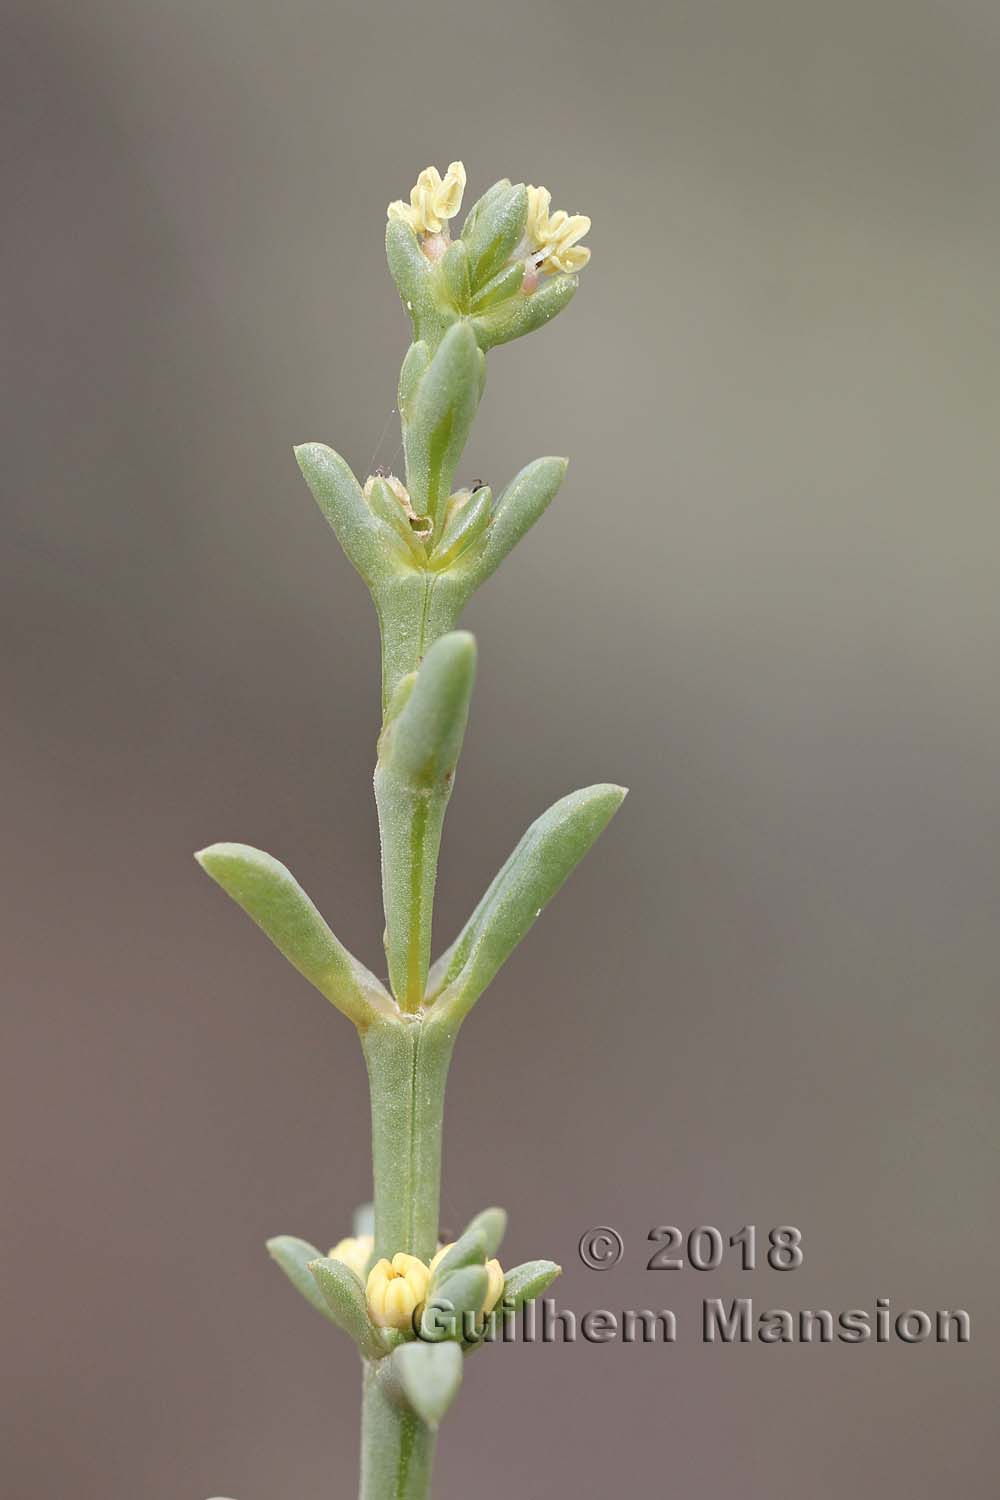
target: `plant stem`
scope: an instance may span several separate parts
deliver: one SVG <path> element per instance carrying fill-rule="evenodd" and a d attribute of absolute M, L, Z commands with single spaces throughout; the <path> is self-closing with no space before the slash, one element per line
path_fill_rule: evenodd
<path fill-rule="evenodd" d="M 365 1364 L 363 1389 L 361 1474 L 359 1500 L 428 1500 L 431 1472 L 437 1435 L 412 1412 L 395 1403 L 388 1393 L 379 1365 Z"/>
<path fill-rule="evenodd" d="M 391 1257 L 401 1250 L 428 1262 L 437 1248 L 445 1083 L 454 1043 L 454 1031 L 416 1015 L 391 1022 L 373 1024 L 362 1036 L 371 1094 L 376 1258 Z"/>
<path fill-rule="evenodd" d="M 402 677 L 417 669 L 427 650 L 440 636 L 455 627 L 466 593 L 452 578 L 443 573 L 426 572 L 397 577 L 376 598 L 382 641 L 382 707 L 384 713 L 395 689 Z"/>
<path fill-rule="evenodd" d="M 454 1030 L 415 1015 L 400 1021 L 374 1023 L 363 1035 L 363 1048 L 368 1070 L 371 1094 L 376 1258 L 391 1257 L 400 1250 L 429 1262 L 437 1246 L 445 1085 L 455 1038 Z M 414 1414 L 393 1400 L 387 1392 L 382 1361 L 375 1365 L 365 1363 L 360 1500 L 426 1500 L 428 1494 L 436 1434 Z"/>

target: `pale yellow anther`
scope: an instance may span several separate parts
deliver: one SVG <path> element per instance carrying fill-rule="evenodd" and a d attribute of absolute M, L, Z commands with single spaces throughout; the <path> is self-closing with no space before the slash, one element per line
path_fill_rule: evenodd
<path fill-rule="evenodd" d="M 436 167 L 430 166 L 422 171 L 411 191 L 409 204 L 401 200 L 390 203 L 387 210 L 389 218 L 407 223 L 416 235 L 439 235 L 446 223 L 460 211 L 466 182 L 466 172 L 462 161 L 450 163 L 443 180 Z"/>
<path fill-rule="evenodd" d="M 374 1247 L 374 1241 L 371 1235 L 354 1237 L 344 1237 L 328 1251 L 329 1258 L 335 1259 L 348 1266 L 357 1276 L 361 1282 L 365 1282 L 367 1265 Z"/>
<path fill-rule="evenodd" d="M 485 1264 L 488 1281 L 486 1294 L 480 1311 L 484 1316 L 492 1311 L 502 1294 L 505 1282 L 505 1274 L 498 1259 L 490 1259 Z M 431 1276 L 449 1251 L 453 1248 L 453 1244 L 447 1244 L 440 1248 L 430 1262 L 430 1270 Z"/>
<path fill-rule="evenodd" d="M 551 192 L 544 187 L 527 186 L 528 210 L 526 222 L 526 234 L 530 245 L 539 246 L 548 223 L 551 201 Z"/>
<path fill-rule="evenodd" d="M 528 211 L 526 223 L 526 237 L 531 258 L 541 269 L 573 273 L 582 269 L 590 260 L 590 250 L 577 244 L 591 229 L 591 219 L 585 215 L 569 215 L 563 209 L 550 214 L 551 194 L 545 187 L 528 186 Z"/>
<path fill-rule="evenodd" d="M 366 1294 L 368 1309 L 373 1322 L 382 1327 L 412 1330 L 415 1313 L 425 1300 L 430 1277 L 429 1267 L 416 1257 L 400 1252 L 390 1260 L 384 1258 L 377 1261 L 368 1276 Z"/>

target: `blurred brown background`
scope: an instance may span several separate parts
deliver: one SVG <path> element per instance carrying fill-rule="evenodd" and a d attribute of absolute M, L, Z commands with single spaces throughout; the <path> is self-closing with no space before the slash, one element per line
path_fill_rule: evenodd
<path fill-rule="evenodd" d="M 461 1039 L 450 1094 L 444 1213 L 452 1227 L 490 1200 L 511 1208 L 510 1261 L 547 1253 L 566 1264 L 558 1300 L 571 1308 L 674 1307 L 678 1345 L 503 1348 L 477 1360 L 440 1448 L 440 1500 L 646 1493 L 692 1496 L 995 1495 L 995 1472 L 1000 766 L 997 284 L 1000 12 L 987 0 L 613 4 L 512 0 L 484 5 L 14 0 L 6 6 L 0 145 L 7 162 L 4 233 L 3 647 L 6 969 L 5 1028 L 7 1494 L 63 1500 L 302 1500 L 355 1493 L 357 1393 L 354 1353 L 286 1285 L 261 1248 L 275 1231 L 332 1243 L 368 1188 L 366 1082 L 351 1032 L 198 872 L 190 851 L 216 838 L 258 843 L 289 862 L 348 944 L 379 963 L 377 833 L 369 786 L 377 721 L 377 645 L 371 606 L 297 476 L 292 443 L 331 440 L 361 473 L 398 455 L 393 389 L 407 330 L 381 255 L 384 210 L 426 163 L 465 159 L 472 197 L 503 173 L 552 186 L 555 204 L 593 215 L 593 261 L 572 309 L 542 334 L 497 352 L 463 476 L 499 483 L 537 453 L 570 453 L 572 470 L 558 504 L 467 613 L 481 643 L 479 690 L 444 848 L 438 931 L 447 938 L 531 817 L 568 788 L 606 777 L 632 786 L 626 809 L 479 1007 Z M 967 1307 L 971 1345 L 704 1348 L 696 1337 L 700 1298 L 747 1294 L 763 1307 Z M 651 1225 L 800 1225 L 807 1261 L 795 1275 L 644 1271 Z M 579 1234 L 606 1222 L 625 1236 L 626 1260 L 604 1276 L 578 1264 Z"/>

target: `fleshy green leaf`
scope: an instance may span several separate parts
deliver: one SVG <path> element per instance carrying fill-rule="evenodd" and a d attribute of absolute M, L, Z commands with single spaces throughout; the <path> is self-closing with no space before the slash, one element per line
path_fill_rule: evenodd
<path fill-rule="evenodd" d="M 481 348 L 486 350 L 532 332 L 547 323 L 567 305 L 577 290 L 578 277 L 560 274 L 546 279 L 537 290 L 506 300 L 487 310 L 475 315 L 472 321 L 475 334 Z"/>
<path fill-rule="evenodd" d="M 508 1217 L 504 1209 L 497 1207 L 488 1207 L 478 1214 L 469 1222 L 461 1238 L 477 1232 L 483 1235 L 485 1242 L 485 1255 L 487 1259 L 497 1257 L 506 1230 Z"/>
<path fill-rule="evenodd" d="M 398 397 L 399 411 L 404 425 L 412 420 L 413 406 L 420 381 L 428 368 L 431 358 L 431 349 L 426 341 L 415 341 L 409 346 L 401 367 L 398 388 Z"/>
<path fill-rule="evenodd" d="M 330 1321 L 337 1322 L 309 1269 L 310 1264 L 318 1259 L 321 1253 L 316 1247 L 301 1239 L 291 1236 L 278 1236 L 268 1240 L 266 1246 L 268 1252 L 280 1267 L 298 1292 L 319 1312 Z"/>
<path fill-rule="evenodd" d="M 493 496 L 489 486 L 482 486 L 470 495 L 467 491 L 450 500 L 439 538 L 430 555 L 430 567 L 435 570 L 452 565 L 485 531 L 489 525 L 493 511 Z"/>
<path fill-rule="evenodd" d="M 483 217 L 500 198 L 511 190 L 512 185 L 509 178 L 502 178 L 493 183 L 467 210 L 464 221 L 462 235 L 467 244 L 472 244 Z"/>
<path fill-rule="evenodd" d="M 489 578 L 509 552 L 542 515 L 558 491 L 567 468 L 567 460 L 559 457 L 544 457 L 534 461 L 520 470 L 498 499 L 483 544 L 463 554 L 456 564 L 456 572 L 472 591 Z"/>
<path fill-rule="evenodd" d="M 433 1286 L 429 1293 L 421 1321 L 420 1338 L 432 1342 L 448 1339 L 462 1339 L 466 1315 L 478 1314 L 485 1300 L 488 1287 L 488 1275 L 483 1265 L 467 1265 L 456 1270 Z"/>
<path fill-rule="evenodd" d="M 377 978 L 340 943 L 306 893 L 283 864 L 263 851 L 238 843 L 217 843 L 194 855 L 204 871 L 248 914 L 299 972 L 359 1027 L 365 1028 L 377 1013 L 392 1013 L 392 1002 Z"/>
<path fill-rule="evenodd" d="M 408 489 L 416 512 L 433 516 L 435 527 L 440 525 L 440 517 L 480 399 L 484 360 L 468 322 L 462 319 L 448 330 L 416 387 L 412 402 L 412 418 L 407 424 L 405 435 Z"/>
<path fill-rule="evenodd" d="M 413 680 L 401 709 L 391 717 L 379 745 L 380 765 L 414 790 L 429 790 L 453 772 L 463 743 L 475 673 L 476 651 L 474 638 L 468 631 L 456 631 L 440 638 L 428 652 Z"/>
<path fill-rule="evenodd" d="M 389 219 L 386 228 L 386 252 L 389 269 L 404 304 L 416 324 L 429 309 L 432 295 L 432 264 L 422 252 L 416 236 L 408 226 L 397 220 Z"/>
<path fill-rule="evenodd" d="M 386 920 L 386 946 L 392 989 L 403 1007 L 415 1011 L 422 1001 L 429 960 L 434 888 L 441 831 L 465 731 L 475 671 L 475 641 L 468 632 L 453 632 L 438 639 L 428 652 L 411 686 L 404 678 L 393 701 L 380 742 L 375 788 L 382 844 L 383 890 Z"/>
<path fill-rule="evenodd" d="M 437 1427 L 456 1396 L 463 1378 L 463 1360 L 461 1350 L 456 1343 L 426 1343 L 417 1341 L 400 1346 L 393 1353 L 389 1362 L 390 1380 L 395 1384 L 398 1394 L 423 1422 L 433 1429 Z"/>
<path fill-rule="evenodd" d="M 483 285 L 473 298 L 471 305 L 473 313 L 484 312 L 520 292 L 523 284 L 525 273 L 524 263 L 519 261 L 505 268 Z"/>
<path fill-rule="evenodd" d="M 555 1263 L 547 1260 L 534 1260 L 516 1266 L 507 1273 L 500 1304 L 504 1311 L 515 1312 L 523 1305 L 540 1296 L 561 1273 L 561 1267 Z"/>
<path fill-rule="evenodd" d="M 309 1269 L 334 1322 L 352 1338 L 366 1358 L 378 1358 L 384 1351 L 384 1346 L 378 1333 L 369 1319 L 364 1290 L 358 1277 L 340 1261 L 321 1256 L 313 1259 L 309 1265 Z"/>
<path fill-rule="evenodd" d="M 361 487 L 346 461 L 334 450 L 320 443 L 307 443 L 295 447 L 295 455 L 302 473 L 322 513 L 335 532 L 347 557 L 369 585 L 373 585 L 386 571 L 385 534 L 366 501 Z"/>
<path fill-rule="evenodd" d="M 511 1317 L 518 1312 L 523 1305 L 541 1295 L 561 1273 L 561 1267 L 553 1262 L 545 1260 L 534 1260 L 515 1267 L 505 1276 L 504 1290 L 498 1303 L 485 1320 L 477 1338 L 466 1342 L 465 1351 L 467 1355 L 488 1344 L 497 1342 L 502 1338 L 505 1318 Z"/>
<path fill-rule="evenodd" d="M 466 245 L 460 240 L 453 242 L 439 263 L 439 273 L 446 289 L 448 296 L 459 314 L 464 315 L 468 313 L 471 299 L 471 289 L 468 251 Z"/>
<path fill-rule="evenodd" d="M 494 185 L 471 209 L 464 224 L 461 239 L 467 248 L 473 290 L 477 291 L 495 276 L 516 248 L 523 235 L 528 209 L 527 191 L 524 184 L 512 185 L 505 180 Z"/>
<path fill-rule="evenodd" d="M 604 784 L 585 788 L 561 799 L 531 825 L 491 884 L 454 944 L 435 964 L 428 981 L 428 997 L 441 1007 L 442 1019 L 457 1022 L 467 1012 L 608 823 L 626 794 L 624 788 Z"/>
<path fill-rule="evenodd" d="M 487 1257 L 487 1244 L 485 1234 L 478 1228 L 466 1230 L 452 1246 L 435 1269 L 432 1285 L 435 1288 L 443 1284 L 452 1273 L 467 1266 L 483 1266 Z"/>

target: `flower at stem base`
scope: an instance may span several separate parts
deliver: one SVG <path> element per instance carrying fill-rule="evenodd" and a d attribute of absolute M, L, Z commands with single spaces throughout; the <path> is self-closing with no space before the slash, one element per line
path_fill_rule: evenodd
<path fill-rule="evenodd" d="M 337 1260 L 352 1270 L 361 1282 L 365 1283 L 367 1266 L 374 1247 L 374 1239 L 370 1234 L 354 1237 L 344 1237 L 328 1251 L 329 1258 Z"/>
<path fill-rule="evenodd" d="M 429 1267 L 416 1257 L 399 1251 L 390 1261 L 384 1258 L 375 1263 L 367 1279 L 366 1294 L 368 1309 L 373 1322 L 382 1327 L 404 1330 L 412 1330 L 415 1314 L 425 1300 L 430 1277 Z"/>

